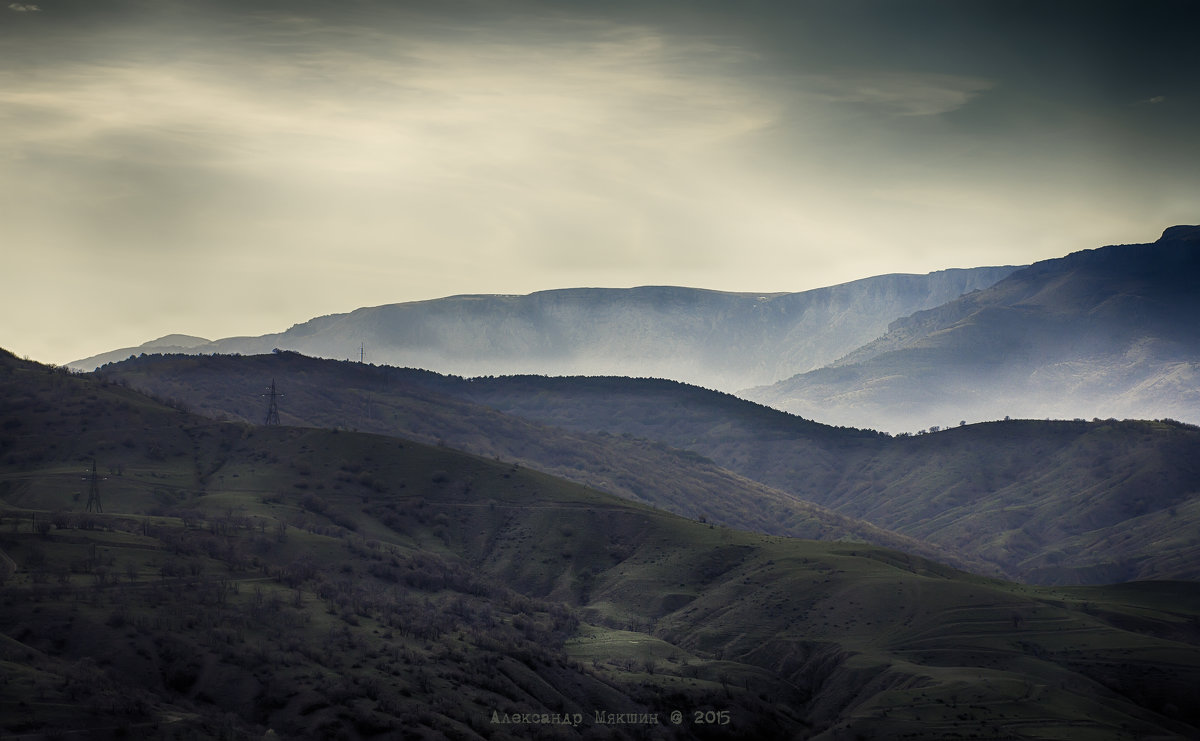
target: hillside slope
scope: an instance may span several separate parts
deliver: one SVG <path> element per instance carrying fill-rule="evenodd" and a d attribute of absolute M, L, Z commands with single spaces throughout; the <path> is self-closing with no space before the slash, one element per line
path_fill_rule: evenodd
<path fill-rule="evenodd" d="M 214 422 L 157 404 L 126 389 L 0 356 L 1 548 L 14 566 L 0 589 L 0 633 L 7 680 L 0 689 L 5 734 L 191 737 L 313 736 L 355 738 L 697 737 L 924 738 L 1188 738 L 1200 733 L 1200 717 L 1190 700 L 1200 676 L 1200 594 L 1195 584 L 1165 583 L 1067 590 L 1036 589 L 975 577 L 887 549 L 752 535 L 690 521 L 503 463 L 380 435 Z M 81 512 L 79 473 L 93 457 L 101 463 L 104 514 Z"/>
<path fill-rule="evenodd" d="M 1200 309 L 1200 226 L 1170 227 L 1152 244 L 1109 246 L 1038 263 L 1017 271 L 993 286 L 891 323 L 887 333 L 830 365 L 771 385 L 742 392 L 749 399 L 824 421 L 899 430 L 1005 417 L 1091 418 L 1096 417 L 1173 418 L 1200 423 Z"/>
<path fill-rule="evenodd" d="M 276 378 L 285 395 L 280 402 L 280 417 L 286 424 L 359 430 L 404 437 L 513 462 L 691 518 L 763 533 L 826 540 L 854 540 L 900 549 L 982 573 L 999 573 L 988 564 L 832 511 L 723 468 L 703 457 L 652 440 L 565 430 L 561 425 L 546 426 L 437 390 L 443 383 L 450 392 L 457 381 L 430 372 L 315 359 L 288 352 L 257 356 L 146 356 L 106 367 L 97 374 L 174 401 L 208 416 L 262 422 L 265 408 L 264 384 Z"/>
<path fill-rule="evenodd" d="M 868 431 L 829 427 L 729 396 L 670 382 L 657 380 L 523 377 L 468 380 L 437 379 L 439 389 L 512 414 L 572 430 L 634 435 L 695 452 L 748 478 L 890 530 L 932 542 L 965 558 L 988 562 L 1010 578 L 1041 583 L 1093 583 L 1152 578 L 1200 578 L 1200 428 L 1171 422 L 1098 420 L 1087 422 L 1017 420 L 961 426 L 924 435 L 889 437 Z"/>
<path fill-rule="evenodd" d="M 932 434 L 892 438 L 872 431 L 830 427 L 720 393 L 668 381 L 646 379 L 517 377 L 462 379 L 425 372 L 310 359 L 283 353 L 257 357 L 147 357 L 108 367 L 100 375 L 186 401 L 205 414 L 254 419 L 265 407 L 258 391 L 270 377 L 286 379 L 283 418 L 324 426 L 348 426 L 454 444 L 485 455 L 499 455 L 684 514 L 765 532 L 827 538 L 850 537 L 917 552 L 974 570 L 1030 582 L 1074 584 L 1157 578 L 1200 578 L 1200 429 L 1164 422 L 1068 422 L 1014 421 L 962 426 Z M 855 519 L 937 546 L 938 552 L 881 539 L 885 536 L 846 524 Z M 789 507 L 798 498 L 852 518 L 843 524 Z M 747 479 L 769 488 L 745 488 Z"/>
<path fill-rule="evenodd" d="M 169 348 L 161 346 L 168 338 L 136 348 L 127 348 L 70 363 L 71 367 L 87 370 L 145 352 L 228 353 L 257 354 L 280 348 L 333 359 L 358 358 L 363 343 L 370 362 L 427 369 L 461 375 L 532 373 L 556 375 L 622 375 L 634 377 L 665 377 L 729 391 L 774 382 L 830 362 L 885 332 L 889 321 L 992 284 L 1012 272 L 1013 266 L 938 271 L 927 275 L 884 275 L 806 292 L 767 294 L 734 293 L 678 287 L 643 287 L 628 289 L 585 288 L 544 291 L 522 296 L 470 295 L 366 308 L 306 321 L 278 334 L 224 339 L 204 344 L 175 343 Z"/>

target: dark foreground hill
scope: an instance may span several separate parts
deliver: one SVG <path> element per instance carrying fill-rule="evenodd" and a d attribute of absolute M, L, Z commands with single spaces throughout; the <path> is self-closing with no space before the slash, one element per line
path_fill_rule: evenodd
<path fill-rule="evenodd" d="M 890 320 L 941 304 L 977 288 L 987 287 L 1015 270 L 1013 266 L 943 270 L 926 275 L 885 275 L 798 293 L 750 294 L 661 286 L 620 289 L 585 288 L 544 291 L 528 295 L 471 295 L 364 308 L 345 314 L 315 318 L 276 334 L 209 341 L 175 335 L 135 348 L 125 348 L 69 364 L 85 371 L 141 353 L 267 353 L 276 347 L 332 359 L 358 358 L 364 343 L 369 361 L 465 375 L 515 373 L 611 375 L 666 377 L 728 391 L 771 383 L 824 365 L 884 333 Z"/>
<path fill-rule="evenodd" d="M 0 591 L 0 646 L 6 675 L 0 693 L 4 734 L 257 738 L 263 736 L 349 738 L 964 738 L 1189 738 L 1200 733 L 1193 691 L 1200 679 L 1200 591 L 1195 584 L 1165 582 L 1089 588 L 1035 588 L 975 577 L 887 549 L 753 535 L 683 519 L 504 463 L 388 437 L 346 432 L 214 422 L 160 405 L 126 389 L 4 357 L 0 357 L 0 539 L 6 580 Z M 93 458 L 99 462 L 102 514 L 84 512 L 90 482 L 79 480 Z"/>
<path fill-rule="evenodd" d="M 1200 429 L 1170 422 L 1101 420 L 1056 422 L 1024 420 L 968 425 L 917 436 L 889 437 L 872 431 L 829 427 L 723 394 L 667 381 L 645 379 L 517 377 L 462 379 L 424 372 L 309 359 L 290 354 L 250 357 L 147 357 L 104 368 L 101 375 L 186 401 L 205 414 L 255 419 L 265 408 L 259 390 L 272 377 L 286 380 L 285 418 L 325 426 L 357 426 L 379 432 L 444 440 L 482 454 L 518 458 L 540 468 L 681 513 L 769 533 L 829 538 L 855 538 L 947 559 L 914 543 L 932 543 L 959 566 L 1035 583 L 1093 584 L 1140 579 L 1200 579 Z M 788 514 L 797 498 L 854 519 L 838 524 L 819 512 Z M 862 520 L 914 539 L 908 546 L 849 523 Z M 767 489 L 749 490 L 721 471 L 764 484 Z"/>
<path fill-rule="evenodd" d="M 1200 423 L 1200 264 L 1200 226 L 1171 227 L 1153 244 L 1107 246 L 1037 263 L 1017 271 L 995 285 L 893 322 L 887 333 L 832 364 L 765 387 L 742 392 L 747 398 L 820 420 L 898 430 L 1011 417 L 1093 418 L 1098 417 L 1172 418 Z"/>

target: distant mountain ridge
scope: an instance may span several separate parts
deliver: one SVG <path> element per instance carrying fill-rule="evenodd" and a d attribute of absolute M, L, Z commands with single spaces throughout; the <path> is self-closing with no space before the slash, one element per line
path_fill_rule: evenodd
<path fill-rule="evenodd" d="M 1017 271 L 992 286 L 892 322 L 886 334 L 824 367 L 769 386 L 742 391 L 746 398 L 831 423 L 876 426 L 893 431 L 1005 417 L 1093 418 L 1098 417 L 1174 418 L 1200 423 L 1200 256 L 1200 226 L 1169 227 L 1155 243 L 1103 247 L 1037 263 Z"/>
<path fill-rule="evenodd" d="M 145 352 L 200 354 L 261 354 L 279 348 L 332 359 L 357 358 L 363 343 L 370 362 L 469 376 L 518 374 L 662 377 L 726 391 L 770 383 L 823 366 L 883 333 L 891 320 L 942 304 L 967 292 L 992 285 L 1017 268 L 1008 266 L 945 270 L 923 275 L 891 274 L 798 293 L 755 294 L 660 286 L 625 289 L 583 288 L 544 291 L 522 296 L 468 295 L 358 309 L 352 312 L 315 318 L 277 334 L 211 340 L 172 335 L 138 347 L 117 350 L 70 363 L 71 368 L 87 370 Z"/>
<path fill-rule="evenodd" d="M 279 334 L 208 341 L 184 336 L 172 336 L 70 364 L 85 370 L 142 353 L 253 354 L 288 348 L 317 358 L 350 359 L 365 345 L 367 361 L 472 377 L 510 375 L 656 377 L 723 391 L 828 424 L 901 432 L 1009 417 L 1072 419 L 1110 418 L 1173 419 L 1200 424 L 1200 282 L 1200 226 L 1174 226 L 1152 244 L 1104 246 L 1027 266 L 948 270 L 926 275 L 885 275 L 802 293 L 748 294 L 675 287 L 563 289 L 520 296 L 476 295 L 373 307 L 309 320 Z"/>

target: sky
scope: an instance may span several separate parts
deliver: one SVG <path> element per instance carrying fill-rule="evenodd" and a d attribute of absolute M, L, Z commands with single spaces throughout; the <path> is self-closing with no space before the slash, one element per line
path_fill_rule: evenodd
<path fill-rule="evenodd" d="M 469 293 L 518 293 L 579 286 L 679 285 L 746 292 L 799 291 L 886 273 L 1027 263 L 1101 245 L 1153 241 L 1168 225 L 1200 223 L 1200 63 L 1194 39 L 1200 8 L 1194 1 L 1066 2 L 1013 0 L 764 2 L 357 0 L 0 0 L 0 347 L 42 362 L 61 363 L 175 333 L 216 338 L 276 332 L 316 316 L 383 304 Z"/>

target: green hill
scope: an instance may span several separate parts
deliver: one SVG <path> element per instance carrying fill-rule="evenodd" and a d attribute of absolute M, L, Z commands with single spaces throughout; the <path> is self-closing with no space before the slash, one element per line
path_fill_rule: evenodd
<path fill-rule="evenodd" d="M 986 562 L 1009 578 L 1038 583 L 1081 584 L 1140 579 L 1200 579 L 1200 428 L 1171 421 L 1062 421 L 1014 420 L 961 426 L 920 435 L 891 437 L 868 431 L 826 426 L 725 395 L 667 381 L 643 379 L 518 377 L 468 380 L 440 379 L 438 388 L 511 414 L 577 431 L 599 431 L 643 437 L 697 453 L 736 473 L 852 517 L 941 546 L 964 559 Z"/>
<path fill-rule="evenodd" d="M 515 462 L 595 488 L 692 518 L 764 533 L 816 539 L 863 541 L 908 551 L 977 571 L 988 571 L 986 564 L 832 511 L 723 468 L 702 456 L 649 439 L 565 430 L 561 425 L 548 426 L 452 395 L 461 391 L 461 380 L 421 371 L 315 359 L 287 351 L 259 356 L 148 356 L 105 367 L 100 375 L 214 417 L 261 422 L 266 416 L 265 379 L 278 379 L 286 395 L 280 403 L 280 419 L 289 424 L 360 430 L 399 436 Z"/>
<path fill-rule="evenodd" d="M 125 737 L 134 732 L 165 738 L 320 737 L 333 738 L 660 738 L 801 737 L 828 738 L 1187 738 L 1200 732 L 1193 690 L 1200 678 L 1200 586 L 1176 582 L 1061 589 L 1027 587 L 969 575 L 924 559 L 865 544 L 825 543 L 745 533 L 689 520 L 507 463 L 390 437 L 341 431 L 217 422 L 169 408 L 122 387 L 5 357 L 0 357 L 0 546 L 5 579 L 0 591 L 0 714 L 5 735 Z M 102 514 L 85 512 L 91 460 L 99 461 Z"/>
<path fill-rule="evenodd" d="M 511 377 L 463 379 L 425 372 L 317 360 L 282 352 L 272 356 L 218 357 L 149 356 L 106 367 L 100 374 L 164 396 L 184 398 L 200 412 L 255 420 L 266 408 L 258 390 L 270 377 L 288 378 L 284 418 L 308 424 L 360 426 L 373 431 L 442 441 L 486 455 L 499 455 L 627 497 L 743 529 L 813 538 L 850 538 L 915 552 L 971 570 L 1034 583 L 1095 584 L 1138 579 L 1200 579 L 1200 428 L 1164 421 L 1008 421 L 961 426 L 922 435 L 890 437 L 873 431 L 828 427 L 721 393 L 656 379 Z M 864 522 L 911 539 L 906 545 L 856 523 Z M 799 513 L 796 501 L 812 503 L 823 509 Z M 828 513 L 850 518 L 839 524 Z"/>

